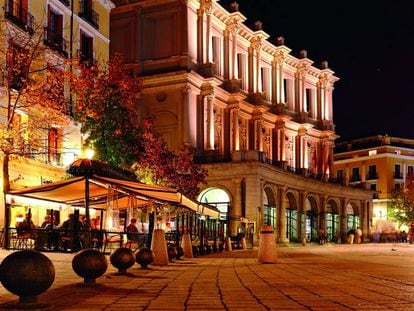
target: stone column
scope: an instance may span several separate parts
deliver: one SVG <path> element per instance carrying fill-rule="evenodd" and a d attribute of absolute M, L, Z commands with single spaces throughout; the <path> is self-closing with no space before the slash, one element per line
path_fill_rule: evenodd
<path fill-rule="evenodd" d="M 363 241 L 364 241 L 368 240 L 369 236 L 369 201 L 363 200 L 361 200 L 360 214 L 361 214 L 360 223 L 360 227 L 363 233 L 362 240 Z"/>
<path fill-rule="evenodd" d="M 304 241 L 302 240 L 306 238 L 306 198 L 308 193 L 305 191 L 301 191 L 300 194 L 300 201 L 298 223 L 297 227 L 298 229 L 298 236 L 299 242 Z"/>
<path fill-rule="evenodd" d="M 191 91 L 191 87 L 187 85 L 182 90 L 182 98 L 183 106 L 182 104 L 183 109 L 182 111 L 183 119 L 183 123 L 182 121 L 183 127 L 183 143 L 189 145 L 190 143 L 190 132 L 191 130 L 189 125 L 190 123 L 189 116 L 190 96 Z"/>
<path fill-rule="evenodd" d="M 206 96 L 207 106 L 207 136 L 207 150 L 214 150 L 214 141 L 215 137 L 214 128 L 214 95 L 208 95 Z"/>
<path fill-rule="evenodd" d="M 321 229 L 321 228 L 326 232 L 327 229 L 326 224 L 326 204 L 327 196 L 325 195 L 321 195 L 320 199 L 320 203 L 319 220 L 319 228 L 317 229 Z"/>
<path fill-rule="evenodd" d="M 234 24 L 231 30 L 232 36 L 232 49 L 231 56 L 232 54 L 231 61 L 232 66 L 231 69 L 231 79 L 238 79 L 239 77 L 238 71 L 237 54 L 237 37 L 239 24 Z"/>
<path fill-rule="evenodd" d="M 347 243 L 347 220 L 346 203 L 346 199 L 341 197 L 340 202 L 339 218 L 340 224 L 340 232 L 341 242 L 343 243 Z"/>
<path fill-rule="evenodd" d="M 211 27 L 211 19 L 212 7 L 211 5 L 206 8 L 207 23 L 206 28 L 206 48 L 205 52 L 206 60 L 205 58 L 206 63 L 211 63 L 212 61 L 212 46 Z"/>
<path fill-rule="evenodd" d="M 262 120 L 260 117 L 255 120 L 254 119 L 255 137 L 255 150 L 259 151 L 263 151 L 263 147 L 262 132 Z"/>
<path fill-rule="evenodd" d="M 197 10 L 197 61 L 199 64 L 203 63 L 204 59 L 204 19 L 204 15 L 203 8 L 202 10 L 201 8 Z"/>
<path fill-rule="evenodd" d="M 239 114 L 239 109 L 238 107 L 234 107 L 229 111 L 231 111 L 231 115 L 232 133 L 232 139 L 233 141 L 232 150 L 236 151 L 240 150 L 240 143 L 239 124 L 239 119 L 238 112 Z"/>
<path fill-rule="evenodd" d="M 277 236 L 278 238 L 278 243 L 282 244 L 286 244 L 290 243 L 286 235 L 287 228 L 286 221 L 286 211 L 287 201 L 286 192 L 287 188 L 282 186 L 280 186 L 279 188 L 278 186 L 279 200 L 279 207 L 280 205 L 278 216 L 278 225 L 279 223 Z"/>
<path fill-rule="evenodd" d="M 241 206 L 242 198 L 241 183 L 242 179 L 240 178 L 233 178 L 232 180 L 234 192 L 232 193 L 235 193 L 234 199 L 234 203 L 232 205 L 232 214 L 233 218 L 232 225 L 232 231 L 233 235 L 237 235 L 238 231 L 237 232 L 237 228 L 241 225 L 240 218 L 242 215 L 242 204 Z"/>

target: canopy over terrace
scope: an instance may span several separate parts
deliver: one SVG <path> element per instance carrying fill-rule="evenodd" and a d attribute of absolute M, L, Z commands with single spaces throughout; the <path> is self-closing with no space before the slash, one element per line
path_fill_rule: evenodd
<path fill-rule="evenodd" d="M 196 203 L 172 188 L 148 185 L 141 183 L 106 177 L 96 175 L 75 177 L 70 179 L 23 189 L 9 191 L 8 196 L 19 196 L 75 206 L 86 206 L 86 200 L 85 192 L 87 184 L 89 188 L 89 207 L 100 209 L 105 209 L 111 191 L 117 193 L 117 202 L 118 208 L 126 208 L 130 202 L 129 199 L 132 195 L 135 201 L 134 204 L 136 207 L 147 205 L 149 200 L 159 203 L 167 203 L 172 205 L 185 207 L 192 211 L 208 216 L 219 218 L 219 211 L 214 208 Z"/>

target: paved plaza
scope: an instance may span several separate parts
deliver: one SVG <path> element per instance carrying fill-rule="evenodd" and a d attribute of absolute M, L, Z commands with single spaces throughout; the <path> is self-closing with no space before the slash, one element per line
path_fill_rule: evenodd
<path fill-rule="evenodd" d="M 278 247 L 278 259 L 276 264 L 260 264 L 256 262 L 257 250 L 225 252 L 192 259 L 177 260 L 167 266 L 151 266 L 148 270 L 141 269 L 137 264 L 128 270 L 128 275 L 117 275 L 116 270 L 110 265 L 105 275 L 98 279 L 96 286 L 90 287 L 83 286 L 83 280 L 74 273 L 71 266 L 72 254 L 45 253 L 55 264 L 56 274 L 55 282 L 49 290 L 39 296 L 39 302 L 51 304 L 54 310 L 290 310 L 414 310 L 414 245 L 404 244 L 366 244 L 362 245 L 323 245 Z M 0 285 L 0 303 L 16 301 L 17 297 L 8 292 Z M 0 250 L 0 259 L 11 252 Z"/>

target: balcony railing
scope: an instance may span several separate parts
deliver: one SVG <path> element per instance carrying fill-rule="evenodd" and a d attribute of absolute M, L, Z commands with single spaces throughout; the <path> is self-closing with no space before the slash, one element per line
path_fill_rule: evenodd
<path fill-rule="evenodd" d="M 91 67 L 92 66 L 97 62 L 93 57 L 92 55 L 91 55 L 87 52 L 80 50 L 78 50 L 77 53 L 79 60 L 79 61 L 87 67 Z"/>
<path fill-rule="evenodd" d="M 402 179 L 403 177 L 402 178 L 402 173 L 398 171 L 395 171 L 394 174 L 394 178 L 397 179 Z"/>
<path fill-rule="evenodd" d="M 81 0 L 80 3 L 80 9 L 79 16 L 84 19 L 95 28 L 98 29 L 99 29 L 99 14 L 95 12 L 92 8 L 88 7 L 87 2 L 86 0 Z"/>
<path fill-rule="evenodd" d="M 69 6 L 70 2 L 69 0 L 59 0 L 60 2 L 67 6 Z"/>
<path fill-rule="evenodd" d="M 353 175 L 352 177 L 351 175 L 350 182 L 356 182 L 361 181 L 361 179 L 359 175 Z"/>
<path fill-rule="evenodd" d="M 5 8 L 5 17 L 16 25 L 24 30 L 30 32 L 28 33 L 33 33 L 33 25 L 34 19 L 32 15 L 17 2 L 12 0 L 8 0 L 6 5 Z"/>
<path fill-rule="evenodd" d="M 366 179 L 368 180 L 377 179 L 378 179 L 378 175 L 377 172 L 372 172 L 368 174 Z"/>
<path fill-rule="evenodd" d="M 45 35 L 44 44 L 50 47 L 51 49 L 56 51 L 67 57 L 67 40 L 64 39 L 62 33 L 56 31 L 48 28 L 47 27 Z"/>

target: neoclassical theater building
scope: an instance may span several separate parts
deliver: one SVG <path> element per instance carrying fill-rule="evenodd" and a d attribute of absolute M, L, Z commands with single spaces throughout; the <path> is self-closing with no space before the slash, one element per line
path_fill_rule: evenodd
<path fill-rule="evenodd" d="M 264 31 L 260 21 L 248 26 L 235 1 L 226 9 L 216 0 L 117 0 L 111 14 L 111 53 L 122 53 L 134 72 L 142 79 L 143 94 L 140 106 L 142 116 L 154 115 L 156 128 L 163 136 L 172 150 L 177 150 L 182 143 L 194 147 L 197 161 L 205 166 L 210 174 L 198 200 L 218 206 L 227 222 L 227 234 L 232 236 L 245 231 L 257 242 L 262 224 L 273 225 L 278 243 L 287 243 L 306 239 L 317 240 L 319 230 L 323 229 L 331 241 L 344 241 L 348 228 L 360 226 L 366 239 L 368 237 L 372 215 L 372 192 L 359 188 L 342 186 L 331 179 L 333 160 L 333 145 L 337 136 L 334 130 L 332 93 L 337 78 L 326 62 L 316 66 L 303 50 L 296 57 L 280 37 L 274 40 Z"/>

